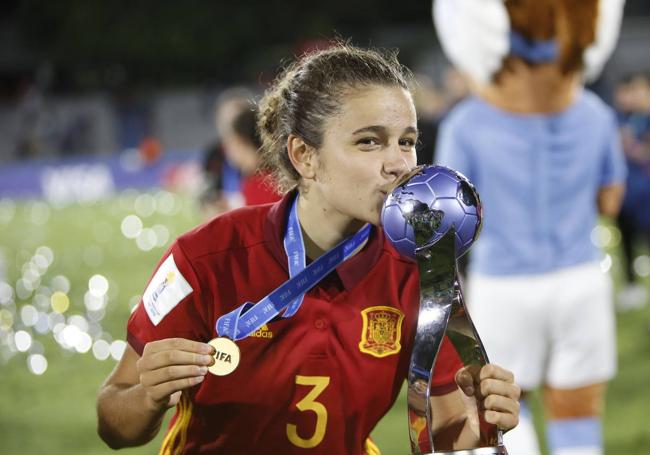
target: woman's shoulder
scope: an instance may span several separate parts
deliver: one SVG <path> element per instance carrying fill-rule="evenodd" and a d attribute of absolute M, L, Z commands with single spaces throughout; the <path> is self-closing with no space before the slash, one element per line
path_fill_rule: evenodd
<path fill-rule="evenodd" d="M 616 122 L 616 115 L 614 109 L 607 104 L 601 97 L 587 88 L 581 90 L 574 105 L 574 108 L 577 113 L 606 122 Z"/>
<path fill-rule="evenodd" d="M 177 242 L 190 260 L 204 255 L 220 253 L 248 247 L 259 243 L 264 242 L 264 226 L 267 216 L 272 204 L 264 204 L 239 208 L 219 215 L 200 225 L 178 237 Z"/>
<path fill-rule="evenodd" d="M 485 116 L 490 111 L 489 106 L 476 95 L 470 95 L 460 101 L 448 110 L 444 117 L 444 121 L 448 123 L 467 124 L 467 122 L 472 121 L 479 117 Z"/>

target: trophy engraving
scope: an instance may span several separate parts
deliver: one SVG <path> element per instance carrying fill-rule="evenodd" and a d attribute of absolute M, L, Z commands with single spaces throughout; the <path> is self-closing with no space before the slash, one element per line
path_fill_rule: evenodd
<path fill-rule="evenodd" d="M 459 280 L 456 262 L 469 248 L 479 235 L 481 224 L 481 206 L 478 193 L 465 177 L 449 168 L 438 166 L 425 166 L 417 168 L 402 179 L 387 199 L 382 210 L 382 224 L 389 239 L 396 249 L 417 262 L 420 278 L 420 303 L 417 326 L 409 369 L 407 394 L 409 433 L 412 454 L 434 454 L 484 455 L 507 454 L 500 431 L 495 426 L 484 421 L 474 398 L 462 396 L 468 412 L 463 423 L 470 425 L 477 435 L 469 442 L 460 440 L 448 441 L 438 435 L 453 433 L 445 424 L 437 421 L 432 401 L 435 397 L 431 382 L 437 355 L 446 336 L 457 352 L 465 368 L 476 371 L 488 362 L 488 357 L 466 309 Z"/>

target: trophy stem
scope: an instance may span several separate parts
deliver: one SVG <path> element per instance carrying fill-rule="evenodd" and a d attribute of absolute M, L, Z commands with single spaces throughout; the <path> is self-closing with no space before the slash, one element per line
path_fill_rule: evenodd
<path fill-rule="evenodd" d="M 503 445 L 501 432 L 495 426 L 484 421 L 482 414 L 477 408 L 473 416 L 467 416 L 468 421 L 475 422 L 479 436 L 479 447 L 453 451 L 435 451 L 434 442 L 434 431 L 445 432 L 444 428 L 434 429 L 433 409 L 431 403 L 431 385 L 435 361 L 445 336 L 447 337 L 456 350 L 464 366 L 476 365 L 478 369 L 488 363 L 487 355 L 479 337 L 465 307 L 461 288 L 457 276 L 455 245 L 455 231 L 452 227 L 442 238 L 432 245 L 419 246 L 418 238 L 431 238 L 427 232 L 420 233 L 414 225 L 417 245 L 416 254 L 420 277 L 420 303 L 418 320 L 409 371 L 407 396 L 409 423 L 409 433 L 412 454 L 505 455 L 507 451 Z"/>
<path fill-rule="evenodd" d="M 487 447 L 472 449 L 454 451 L 436 452 L 431 452 L 423 455 L 487 455 L 509 455 L 504 445 L 495 447 Z"/>

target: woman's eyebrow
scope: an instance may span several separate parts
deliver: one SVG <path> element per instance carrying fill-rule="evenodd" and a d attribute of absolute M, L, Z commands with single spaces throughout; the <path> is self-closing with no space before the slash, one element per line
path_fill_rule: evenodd
<path fill-rule="evenodd" d="M 379 125 L 372 125 L 370 126 L 363 127 L 361 128 L 356 130 L 351 134 L 357 134 L 367 132 L 372 132 L 378 134 L 385 133 L 387 129 L 383 126 Z"/>
<path fill-rule="evenodd" d="M 405 127 L 404 133 L 412 133 L 416 135 L 419 135 L 419 132 L 416 127 L 410 126 L 406 128 Z"/>

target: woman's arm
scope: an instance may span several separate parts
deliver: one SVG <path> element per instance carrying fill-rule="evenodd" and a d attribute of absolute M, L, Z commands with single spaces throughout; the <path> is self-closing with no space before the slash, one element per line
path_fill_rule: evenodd
<path fill-rule="evenodd" d="M 625 184 L 611 184 L 613 185 L 604 186 L 599 189 L 597 200 L 598 208 L 601 215 L 608 217 L 616 217 L 620 210 L 625 190 Z"/>
<path fill-rule="evenodd" d="M 113 449 L 145 444 L 155 437 L 159 430 L 166 410 L 176 405 L 180 399 L 182 390 L 195 386 L 204 379 L 208 366 L 213 364 L 214 347 L 206 344 L 178 338 L 150 342 L 146 345 L 141 358 L 128 344 L 123 357 L 100 389 L 97 399 L 98 434 Z"/>

